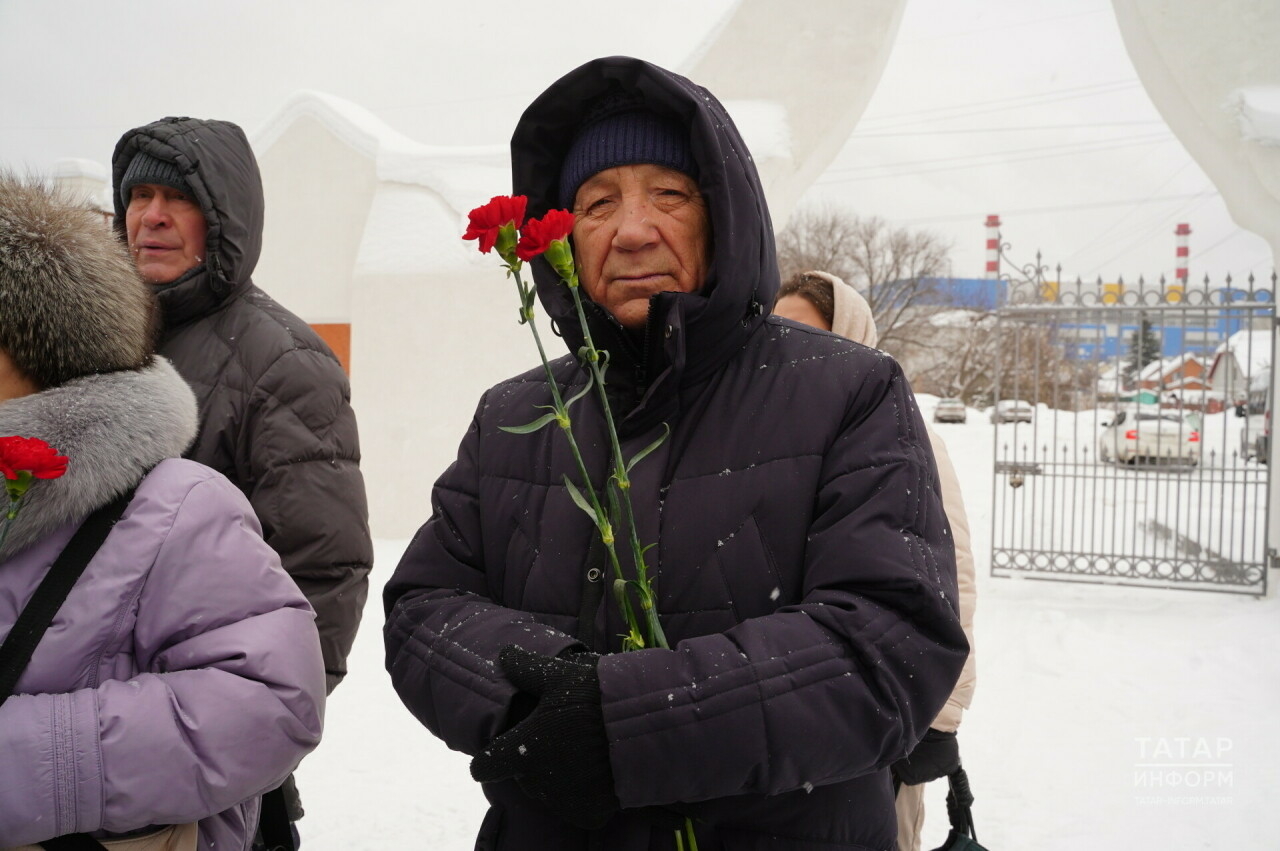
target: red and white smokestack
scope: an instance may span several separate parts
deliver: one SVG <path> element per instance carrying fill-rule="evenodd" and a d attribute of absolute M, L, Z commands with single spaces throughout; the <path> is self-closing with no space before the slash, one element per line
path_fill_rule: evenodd
<path fill-rule="evenodd" d="M 986 220 L 986 278 L 993 279 L 999 277 L 999 259 L 1000 251 L 999 247 L 1001 222 L 998 215 L 989 215 Z"/>
<path fill-rule="evenodd" d="M 1189 238 L 1191 231 L 1189 224 L 1179 223 L 1175 229 L 1176 243 L 1176 279 L 1185 288 L 1188 282 Z"/>

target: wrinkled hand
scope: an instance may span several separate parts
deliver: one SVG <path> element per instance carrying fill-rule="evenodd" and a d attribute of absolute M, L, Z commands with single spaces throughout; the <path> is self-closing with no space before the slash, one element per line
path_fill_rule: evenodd
<path fill-rule="evenodd" d="M 550 657 L 510 645 L 502 650 L 498 660 L 506 676 L 517 688 L 534 696 L 538 701 L 528 717 L 498 737 L 470 763 L 473 778 L 481 783 L 514 779 L 526 794 L 545 805 L 562 819 L 580 828 L 595 829 L 603 826 L 618 809 L 603 717 L 599 678 L 596 668 L 599 656 L 579 652 L 563 658 Z"/>
<path fill-rule="evenodd" d="M 917 785 L 950 775 L 961 766 L 956 733 L 946 733 L 930 728 L 911 753 L 891 765 L 893 776 L 905 785 Z"/>

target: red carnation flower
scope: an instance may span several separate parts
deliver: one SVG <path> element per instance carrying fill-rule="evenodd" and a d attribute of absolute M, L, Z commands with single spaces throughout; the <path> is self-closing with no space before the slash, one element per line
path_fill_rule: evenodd
<path fill-rule="evenodd" d="M 530 219 L 521 230 L 521 235 L 515 251 L 519 259 L 526 262 L 548 250 L 553 241 L 566 239 L 572 232 L 575 222 L 575 217 L 569 210 L 549 210 L 541 219 Z"/>
<path fill-rule="evenodd" d="M 494 196 L 489 203 L 476 208 L 470 212 L 468 227 L 462 238 L 466 240 L 479 239 L 478 247 L 481 253 L 489 253 L 498 241 L 500 228 L 509 224 L 517 231 L 523 223 L 527 200 L 526 196 Z"/>
<path fill-rule="evenodd" d="M 24 472 L 37 479 L 54 479 L 60 477 L 65 473 L 69 459 L 58 454 L 56 450 L 42 439 L 17 436 L 0 437 L 0 471 L 7 480 L 18 480 Z"/>

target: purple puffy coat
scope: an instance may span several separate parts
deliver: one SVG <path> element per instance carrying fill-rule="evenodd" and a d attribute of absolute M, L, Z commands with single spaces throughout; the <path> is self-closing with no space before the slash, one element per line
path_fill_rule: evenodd
<path fill-rule="evenodd" d="M 117 834 L 168 824 L 200 821 L 200 849 L 249 849 L 258 815 L 258 795 L 278 784 L 321 737 L 325 677 L 312 611 L 263 538 L 258 522 L 244 496 L 221 475 L 201 465 L 177 458 L 195 433 L 195 405 L 190 392 L 166 361 L 143 370 L 90 376 L 0 405 L 0 434 L 28 434 L 47 440 L 72 459 L 64 478 L 36 483 L 0 555 L 0 638 L 5 634 L 85 515 L 140 479 L 136 495 L 62 606 L 0 714 L 0 848 L 32 843 L 70 832 Z"/>
<path fill-rule="evenodd" d="M 654 851 L 672 849 L 680 813 L 694 816 L 701 851 L 889 849 L 896 831 L 888 764 L 911 750 L 952 690 L 968 651 L 955 609 L 955 558 L 923 423 L 901 370 L 890 357 L 850 341 L 766 316 L 779 284 L 772 230 L 759 179 L 733 124 L 713 96 L 682 78 L 636 59 L 614 58 L 593 62 L 558 81 L 527 110 L 511 142 L 516 193 L 527 194 L 532 217 L 556 206 L 559 167 L 584 109 L 613 86 L 643 97 L 650 107 L 687 125 L 713 232 L 712 268 L 701 292 L 653 296 L 642 346 L 596 305 L 586 305 L 595 341 L 611 352 L 608 378 L 627 458 L 670 428 L 670 437 L 631 472 L 640 540 L 659 544 L 649 553 L 661 617 L 673 648 L 605 655 L 598 667 L 610 762 L 621 809 L 600 831 L 583 831 L 558 820 L 511 781 L 485 785 L 491 808 L 476 847 L 488 851 Z M 574 504 L 562 480 L 578 474 L 558 428 L 514 435 L 500 429 L 534 420 L 549 398 L 541 368 L 497 385 L 484 395 L 455 462 L 434 487 L 432 516 L 417 534 L 385 590 L 387 666 L 401 698 L 417 717 L 452 748 L 475 755 L 512 724 L 516 690 L 495 662 L 508 643 L 550 655 L 583 645 L 609 653 L 623 633 L 588 518 Z M 532 265 L 542 303 L 574 352 L 583 335 L 564 288 L 540 259 Z M 591 395 L 571 409 L 588 468 L 602 481 L 608 449 L 599 405 Z M 566 399 L 582 389 L 585 372 L 567 356 L 552 366 Z"/>

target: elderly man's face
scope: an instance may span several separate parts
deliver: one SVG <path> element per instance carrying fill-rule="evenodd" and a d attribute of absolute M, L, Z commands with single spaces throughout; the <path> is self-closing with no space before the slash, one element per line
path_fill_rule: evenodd
<path fill-rule="evenodd" d="M 147 282 L 155 284 L 171 283 L 187 271 L 204 262 L 207 225 L 197 201 L 177 189 L 157 184 L 139 184 L 132 187 L 125 216 L 127 241 L 139 272 Z"/>
<path fill-rule="evenodd" d="M 650 296 L 663 291 L 694 292 L 703 286 L 709 264 L 709 223 L 706 205 L 693 179 L 678 171 L 649 163 L 604 169 L 587 180 L 577 191 L 573 210 L 577 217 L 573 238 L 580 279 L 589 297 L 607 310 L 626 328 L 641 329 L 647 320 Z"/>

